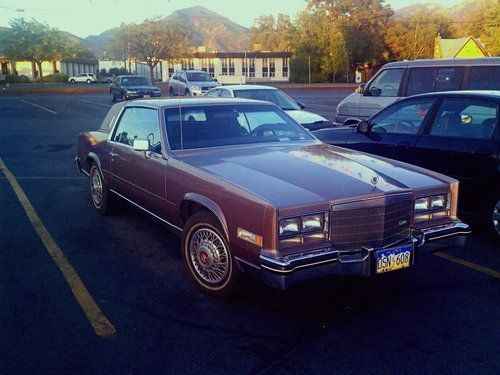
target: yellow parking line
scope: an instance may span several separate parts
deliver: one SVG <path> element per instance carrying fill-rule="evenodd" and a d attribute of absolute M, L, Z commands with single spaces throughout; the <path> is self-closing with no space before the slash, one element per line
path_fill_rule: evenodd
<path fill-rule="evenodd" d="M 48 252 L 62 273 L 77 300 L 90 322 L 96 334 L 100 336 L 108 336 L 116 333 L 116 329 L 102 312 L 88 291 L 75 270 L 46 228 L 23 190 L 12 173 L 7 168 L 1 158 L 0 161 L 0 170 L 7 178 L 19 201 L 23 207 L 33 227 L 39 236 L 46 248 Z"/>
<path fill-rule="evenodd" d="M 49 109 L 34 103 L 24 100 L 21 99 L 22 102 L 26 103 L 39 108 L 51 113 L 55 115 L 58 115 L 58 113 Z"/>
<path fill-rule="evenodd" d="M 77 99 L 80 101 L 87 103 L 98 105 L 104 106 L 109 108 L 110 106 L 111 108 L 111 105 L 95 102 L 89 101 L 82 99 Z"/>
<path fill-rule="evenodd" d="M 452 262 L 472 269 L 488 275 L 496 278 L 500 278 L 500 272 L 494 270 L 490 268 L 478 265 L 474 263 L 455 257 L 451 255 L 440 252 L 436 252 L 435 255 L 442 258 Z"/>

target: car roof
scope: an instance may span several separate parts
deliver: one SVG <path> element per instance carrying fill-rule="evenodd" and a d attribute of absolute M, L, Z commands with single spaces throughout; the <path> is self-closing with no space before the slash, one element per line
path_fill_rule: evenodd
<path fill-rule="evenodd" d="M 275 106 L 273 103 L 250 99 L 234 98 L 211 98 L 201 97 L 199 98 L 181 98 L 183 99 L 175 98 L 147 99 L 140 99 L 127 102 L 126 106 L 149 106 L 158 108 L 173 107 L 177 107 L 180 105 L 181 107 L 192 106 L 200 106 L 222 104 L 222 105 L 233 104 L 254 104 Z"/>
<path fill-rule="evenodd" d="M 115 78 L 130 77 L 138 77 L 147 78 L 143 76 L 128 74 L 130 75 L 120 75 Z"/>
<path fill-rule="evenodd" d="M 475 91 L 469 90 L 464 90 L 462 91 L 454 91 L 438 92 L 426 93 L 408 97 L 405 99 L 420 98 L 451 98 L 474 99 L 480 100 L 483 99 L 492 100 L 500 104 L 500 91 L 490 90 L 491 91 L 483 90 L 479 90 Z"/>
<path fill-rule="evenodd" d="M 209 74 L 207 72 L 203 70 L 194 69 L 190 69 L 188 70 L 179 70 L 174 72 L 177 73 L 183 72 L 188 73 L 197 73 L 201 72 Z"/>
<path fill-rule="evenodd" d="M 278 90 L 277 88 L 269 86 L 261 85 L 246 85 L 243 84 L 239 85 L 226 85 L 221 88 L 235 90 Z"/>
<path fill-rule="evenodd" d="M 500 57 L 489 57 L 485 58 L 479 58 L 445 59 L 430 59 L 408 60 L 386 63 L 383 68 L 402 67 L 412 67 L 435 66 L 458 66 L 481 65 L 500 65 Z"/>

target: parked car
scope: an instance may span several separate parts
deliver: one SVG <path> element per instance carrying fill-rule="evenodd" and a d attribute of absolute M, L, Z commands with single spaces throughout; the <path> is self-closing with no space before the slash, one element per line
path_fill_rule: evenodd
<path fill-rule="evenodd" d="M 74 76 L 72 76 L 68 78 L 68 82 L 73 84 L 76 83 L 86 83 L 88 84 L 93 83 L 97 81 L 97 79 L 95 75 L 91 73 L 82 73 Z"/>
<path fill-rule="evenodd" d="M 107 83 L 111 84 L 114 81 L 115 77 L 114 75 L 107 73 L 105 74 L 100 74 L 99 78 L 99 82 Z"/>
<path fill-rule="evenodd" d="M 179 71 L 174 73 L 169 82 L 169 90 L 170 96 L 200 96 L 212 88 L 218 86 L 217 80 L 212 77 L 209 73 L 201 70 L 186 70 L 184 71 Z"/>
<path fill-rule="evenodd" d="M 479 91 L 449 92 L 424 94 L 404 99 L 391 105 L 366 121 L 360 122 L 356 128 L 347 127 L 321 130 L 313 133 L 320 139 L 327 143 L 382 156 L 410 163 L 448 175 L 460 181 L 461 189 L 459 210 L 475 216 L 480 215 L 491 229 L 500 235 L 500 130 L 499 119 L 500 91 L 483 92 Z"/>
<path fill-rule="evenodd" d="M 242 270 L 275 287 L 284 288 L 300 280 L 328 275 L 373 275 L 412 266 L 423 253 L 452 246 L 462 246 L 470 228 L 456 217 L 458 182 L 446 176 L 384 158 L 327 145 L 319 141 L 272 103 L 240 99 L 207 99 L 168 100 L 143 100 L 116 104 L 110 110 L 99 130 L 81 133 L 78 140 L 76 162 L 78 169 L 90 177 L 90 193 L 93 205 L 100 214 L 108 214 L 118 196 L 154 217 L 182 236 L 182 251 L 187 267 L 198 286 L 208 293 L 224 296 L 235 290 Z"/>
<path fill-rule="evenodd" d="M 110 85 L 110 98 L 112 102 L 119 100 L 125 100 L 141 98 L 160 97 L 161 93 L 160 87 L 153 86 L 147 78 L 141 76 L 129 75 L 122 75 L 116 77 L 114 81 Z"/>
<path fill-rule="evenodd" d="M 327 127 L 333 126 L 332 122 L 321 116 L 304 110 L 305 104 L 295 101 L 282 91 L 274 87 L 257 85 L 231 85 L 222 87 L 215 88 L 208 91 L 202 96 L 207 97 L 235 97 L 265 101 L 271 102 L 275 104 L 283 110 L 298 123 L 310 130 L 315 130 Z"/>
<path fill-rule="evenodd" d="M 500 57 L 493 58 L 420 60 L 396 62 L 387 64 L 365 85 L 361 85 L 359 89 L 341 102 L 337 108 L 335 123 L 342 125 L 355 125 L 361 120 L 365 120 L 372 116 L 388 105 L 402 98 L 423 93 L 462 90 L 500 90 Z"/>

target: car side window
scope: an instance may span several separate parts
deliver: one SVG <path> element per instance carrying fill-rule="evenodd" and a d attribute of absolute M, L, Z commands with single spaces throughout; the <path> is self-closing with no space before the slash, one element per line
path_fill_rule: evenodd
<path fill-rule="evenodd" d="M 370 96 L 393 97 L 397 97 L 401 83 L 402 77 L 405 69 L 388 69 L 381 72 L 370 84 L 369 88 L 369 92 Z"/>
<path fill-rule="evenodd" d="M 474 90 L 500 90 L 500 66 L 473 66 L 470 70 L 468 82 L 467 89 Z"/>
<path fill-rule="evenodd" d="M 407 96 L 417 95 L 416 94 L 432 92 L 434 91 L 434 84 L 437 71 L 437 68 L 412 68 L 410 71 L 407 92 Z"/>
<path fill-rule="evenodd" d="M 442 92 L 443 91 L 448 91 L 459 90 L 461 87 L 462 78 L 463 74 L 463 67 L 456 67 L 454 68 L 439 68 L 436 78 L 436 82 L 434 91 Z"/>
<path fill-rule="evenodd" d="M 458 138 L 487 139 L 491 139 L 494 133 L 495 128 L 497 125 L 497 106 L 493 104 L 468 100 L 448 100 L 444 99 L 436 115 L 429 133 L 431 135 Z"/>
<path fill-rule="evenodd" d="M 420 99 L 399 103 L 389 108 L 373 118 L 370 122 L 372 132 L 379 133 L 406 134 L 417 134 L 434 102 L 434 99 Z"/>
<path fill-rule="evenodd" d="M 118 122 L 116 131 L 113 137 L 113 141 L 119 143 L 130 146 L 133 146 L 134 139 L 147 139 L 150 141 L 151 151 L 161 153 L 161 136 L 159 128 L 158 113 L 156 109 L 141 107 L 127 107 L 124 111 Z"/>
<path fill-rule="evenodd" d="M 216 89 L 214 90 L 210 90 L 206 95 L 206 97 L 218 97 L 220 92 L 220 89 Z"/>
<path fill-rule="evenodd" d="M 220 89 L 220 97 L 228 98 L 231 97 L 231 94 L 229 90 L 225 89 Z"/>

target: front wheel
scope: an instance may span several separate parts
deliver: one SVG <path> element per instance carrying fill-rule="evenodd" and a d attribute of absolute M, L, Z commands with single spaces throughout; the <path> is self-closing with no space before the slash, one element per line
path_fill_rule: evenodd
<path fill-rule="evenodd" d="M 185 229 L 183 233 L 182 243 L 184 260 L 198 287 L 205 292 L 216 297 L 226 298 L 234 294 L 237 289 L 241 277 L 241 273 L 235 265 L 230 247 L 219 222 L 213 215 L 206 211 L 199 211 L 189 218 L 185 225 Z"/>
<path fill-rule="evenodd" d="M 115 94 L 110 92 L 110 98 L 111 102 L 116 102 L 116 98 Z"/>
<path fill-rule="evenodd" d="M 90 190 L 92 202 L 96 210 L 102 215 L 106 215 L 112 212 L 114 202 L 108 187 L 97 164 L 96 163 L 92 163 L 89 174 Z"/>
<path fill-rule="evenodd" d="M 86 82 L 87 84 L 91 84 L 89 83 L 93 82 L 89 79 L 87 79 Z"/>
<path fill-rule="evenodd" d="M 186 89 L 184 94 L 186 97 L 191 96 L 191 94 L 189 90 L 190 89 Z"/>
<path fill-rule="evenodd" d="M 490 209 L 491 215 L 491 219 L 492 231 L 494 235 L 496 231 L 497 238 L 500 239 L 500 198 L 497 197 L 497 198 L 491 201 Z"/>

